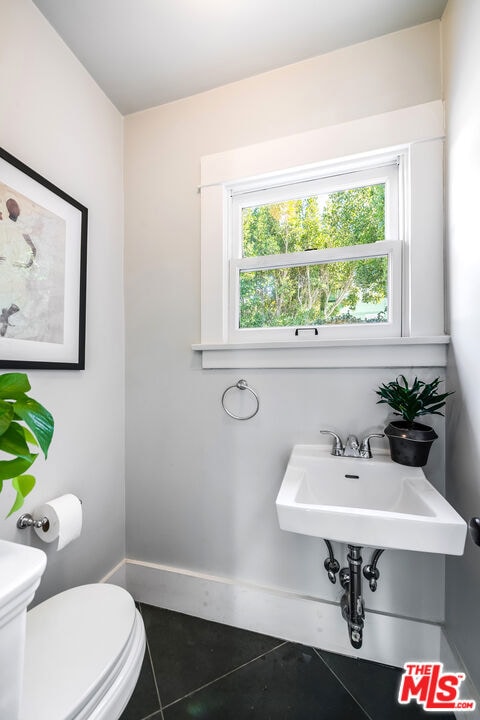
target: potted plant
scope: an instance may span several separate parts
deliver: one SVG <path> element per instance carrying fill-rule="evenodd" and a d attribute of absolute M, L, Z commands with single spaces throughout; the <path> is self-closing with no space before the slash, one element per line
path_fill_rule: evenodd
<path fill-rule="evenodd" d="M 39 447 L 46 459 L 54 429 L 54 421 L 50 412 L 35 400 L 26 394 L 31 388 L 27 375 L 23 373 L 5 373 L 0 376 L 0 452 L 0 494 L 5 480 L 10 480 L 16 493 L 16 498 L 7 516 L 21 508 L 25 498 L 35 486 L 35 476 L 25 473 L 31 467 L 38 455 L 30 446 Z M 11 457 L 4 459 L 3 454 Z"/>
<path fill-rule="evenodd" d="M 395 414 L 402 416 L 403 420 L 393 421 L 384 429 L 389 441 L 392 460 L 401 464 L 418 467 L 426 464 L 432 443 L 438 436 L 431 427 L 415 421 L 416 418 L 429 414 L 444 415 L 440 410 L 446 404 L 446 398 L 453 392 L 439 393 L 438 388 L 441 381 L 438 377 L 429 383 L 424 382 L 416 377 L 410 386 L 404 375 L 399 375 L 396 380 L 382 385 L 375 392 L 381 397 L 377 404 L 386 403 L 393 409 Z"/>

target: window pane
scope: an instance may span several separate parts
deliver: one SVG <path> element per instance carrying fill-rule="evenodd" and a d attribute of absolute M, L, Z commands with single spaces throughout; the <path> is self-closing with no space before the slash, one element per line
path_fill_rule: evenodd
<path fill-rule="evenodd" d="M 388 256 L 381 256 L 373 258 L 332 262 L 322 264 L 240 272 L 240 309 L 239 328 L 277 327 L 371 323 L 385 323 L 388 319 Z"/>
<path fill-rule="evenodd" d="M 385 240 L 385 184 L 376 184 L 316 196 L 245 208 L 242 209 L 243 256 L 248 257 L 363 244 Z"/>

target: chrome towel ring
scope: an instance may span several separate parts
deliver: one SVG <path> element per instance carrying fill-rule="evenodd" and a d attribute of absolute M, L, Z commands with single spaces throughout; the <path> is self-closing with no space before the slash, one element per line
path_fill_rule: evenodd
<path fill-rule="evenodd" d="M 248 385 L 247 380 L 241 379 L 236 383 L 228 387 L 224 392 L 221 399 L 222 406 L 224 410 L 228 415 L 234 419 L 239 420 L 247 420 L 252 418 L 258 413 L 259 409 L 259 399 L 258 394 Z M 256 403 L 256 407 L 252 413 L 246 416 L 240 416 L 236 415 L 229 411 L 225 405 L 225 398 L 228 392 L 233 389 L 247 390 L 254 396 Z"/>

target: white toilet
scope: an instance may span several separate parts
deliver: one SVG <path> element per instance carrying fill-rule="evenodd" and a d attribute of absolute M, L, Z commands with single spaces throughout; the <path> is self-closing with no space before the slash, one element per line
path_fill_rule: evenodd
<path fill-rule="evenodd" d="M 141 668 L 145 647 L 145 632 L 142 620 L 129 593 L 116 585 L 94 584 L 72 588 L 49 599 L 27 613 L 26 608 L 33 597 L 46 565 L 46 557 L 44 551 L 0 540 L 0 699 L 0 720 L 118 720 L 133 691 Z"/>

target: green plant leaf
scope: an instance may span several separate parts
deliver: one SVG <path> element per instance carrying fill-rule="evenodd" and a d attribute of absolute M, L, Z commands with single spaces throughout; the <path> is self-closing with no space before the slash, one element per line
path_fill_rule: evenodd
<path fill-rule="evenodd" d="M 6 373 L 0 376 L 0 398 L 16 399 L 22 396 L 30 390 L 31 388 L 27 375 L 24 373 Z"/>
<path fill-rule="evenodd" d="M 39 446 L 46 458 L 54 430 L 54 422 L 51 413 L 35 400 L 26 394 L 31 388 L 29 380 L 25 373 L 6 373 L 0 376 L 0 453 L 7 453 L 15 457 L 10 460 L 0 460 L 0 493 L 2 492 L 5 480 L 12 479 L 12 486 L 16 491 L 16 499 L 7 517 L 17 510 L 23 505 L 25 497 L 29 494 L 35 485 L 35 479 L 33 475 L 24 474 L 31 466 L 38 456 L 38 452 L 32 453 L 29 445 Z"/>
<path fill-rule="evenodd" d="M 13 460 L 4 461 L 0 461 L 0 480 L 4 480 L 13 478 L 22 474 L 32 465 L 38 454 L 31 454 L 29 458 L 17 458 Z"/>
<path fill-rule="evenodd" d="M 0 399 L 0 436 L 7 430 L 11 423 L 14 417 L 14 409 L 12 404 Z"/>
<path fill-rule="evenodd" d="M 419 414 L 423 415 L 426 414 L 430 414 L 445 415 L 438 410 L 443 407 L 444 407 L 445 403 L 441 402 L 436 405 L 428 407 L 430 408 L 425 408 L 425 410 Z"/>
<path fill-rule="evenodd" d="M 12 485 L 16 492 L 16 499 L 7 516 L 8 517 L 18 510 L 23 506 L 25 498 L 33 489 L 36 481 L 34 476 L 30 475 L 21 475 L 12 479 Z"/>
<path fill-rule="evenodd" d="M 26 426 L 22 426 L 23 431 L 26 442 L 33 445 L 38 446 L 38 443 L 32 432 Z"/>
<path fill-rule="evenodd" d="M 31 456 L 31 452 L 27 443 L 28 437 L 33 438 L 36 445 L 35 439 L 28 429 L 17 422 L 12 422 L 7 430 L 0 437 L 0 450 L 18 457 L 27 459 Z"/>
<path fill-rule="evenodd" d="M 386 403 L 398 414 L 402 415 L 406 421 L 413 422 L 416 417 L 431 414 L 444 415 L 439 411 L 445 404 L 446 399 L 452 392 L 438 393 L 438 387 L 441 381 L 439 377 L 427 384 L 416 376 L 410 387 L 405 375 L 398 375 L 396 380 L 380 386 L 376 392 L 381 398 L 377 403 Z"/>
<path fill-rule="evenodd" d="M 23 420 L 31 430 L 36 438 L 46 459 L 48 451 L 52 438 L 54 430 L 54 421 L 50 412 L 34 399 L 24 395 L 15 402 L 15 414 Z"/>

